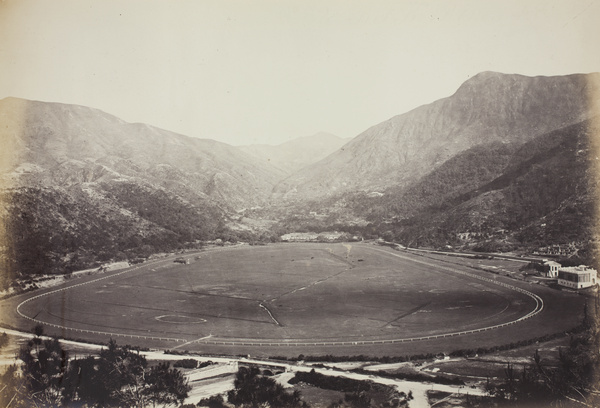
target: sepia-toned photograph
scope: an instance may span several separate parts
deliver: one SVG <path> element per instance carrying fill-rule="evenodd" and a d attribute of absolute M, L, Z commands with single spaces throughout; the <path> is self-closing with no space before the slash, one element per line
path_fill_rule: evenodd
<path fill-rule="evenodd" d="M 319 0 L 1 0 L 0 5 L 0 406 L 8 408 L 145 408 L 381 408 L 536 407 L 579 408 L 600 406 L 600 222 L 600 1 L 590 0 Z"/>

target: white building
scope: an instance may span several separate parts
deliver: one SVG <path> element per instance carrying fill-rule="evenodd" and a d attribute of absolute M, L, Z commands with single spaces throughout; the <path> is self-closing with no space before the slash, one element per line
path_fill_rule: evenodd
<path fill-rule="evenodd" d="M 597 271 L 584 265 L 573 267 L 560 267 L 558 270 L 558 283 L 559 285 L 575 289 L 580 289 L 595 286 L 597 283 Z"/>
<path fill-rule="evenodd" d="M 553 261 L 545 261 L 543 265 L 545 275 L 550 278 L 554 278 L 558 277 L 558 271 L 560 267 L 561 269 L 561 264 L 557 262 Z"/>
<path fill-rule="evenodd" d="M 335 231 L 336 232 L 326 232 L 319 234 L 319 239 L 330 241 L 333 241 L 339 239 L 343 234 L 339 232 Z"/>

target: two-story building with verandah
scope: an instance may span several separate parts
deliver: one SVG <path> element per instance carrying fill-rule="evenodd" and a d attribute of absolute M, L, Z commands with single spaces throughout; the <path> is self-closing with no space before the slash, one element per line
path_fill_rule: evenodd
<path fill-rule="evenodd" d="M 594 286 L 597 284 L 597 271 L 584 265 L 568 267 L 560 267 L 558 270 L 558 285 L 574 289 L 581 289 Z"/>
<path fill-rule="evenodd" d="M 561 264 L 557 262 L 553 261 L 544 261 L 543 266 L 544 273 L 547 277 L 552 278 L 556 278 L 558 275 L 558 271 L 560 267 L 561 269 Z"/>

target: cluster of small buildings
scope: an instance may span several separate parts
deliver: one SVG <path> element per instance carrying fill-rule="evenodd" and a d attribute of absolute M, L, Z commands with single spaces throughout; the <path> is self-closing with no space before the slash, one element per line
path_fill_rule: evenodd
<path fill-rule="evenodd" d="M 559 257 L 560 256 L 567 257 L 573 255 L 577 251 L 577 247 L 573 242 L 568 244 L 556 244 L 544 247 L 539 248 L 533 252 L 534 255 L 551 256 Z"/>
<path fill-rule="evenodd" d="M 544 261 L 544 275 L 550 278 L 556 278 L 558 285 L 569 288 L 576 289 L 581 289 L 596 286 L 597 282 L 597 271 L 594 269 L 584 265 L 567 267 L 563 267 L 559 263 L 552 261 Z"/>
<path fill-rule="evenodd" d="M 337 240 L 341 238 L 343 234 L 339 232 L 335 231 L 336 232 L 326 232 L 319 234 L 318 239 L 328 241 L 333 241 Z"/>
<path fill-rule="evenodd" d="M 294 242 L 303 242 L 316 241 L 318 237 L 318 234 L 314 233 L 289 233 L 281 236 L 281 240 L 283 241 Z"/>
<path fill-rule="evenodd" d="M 456 234 L 458 239 L 462 241 L 467 241 L 479 239 L 489 236 L 488 235 L 481 232 L 461 232 Z"/>

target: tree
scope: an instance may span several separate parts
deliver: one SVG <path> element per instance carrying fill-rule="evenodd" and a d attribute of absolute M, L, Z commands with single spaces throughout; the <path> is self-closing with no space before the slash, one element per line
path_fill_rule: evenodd
<path fill-rule="evenodd" d="M 1 349 L 7 345 L 9 341 L 8 336 L 6 332 L 2 332 L 4 333 L 0 336 L 0 349 Z"/>
<path fill-rule="evenodd" d="M 58 339 L 44 340 L 37 336 L 20 349 L 18 356 L 23 363 L 21 367 L 24 385 L 28 392 L 32 404 L 46 406 L 57 406 L 61 404 L 63 399 L 62 393 L 64 376 L 67 368 L 68 358 L 67 352 L 62 349 Z"/>
<path fill-rule="evenodd" d="M 26 408 L 31 405 L 29 402 L 29 395 L 22 377 L 18 375 L 18 366 L 15 364 L 8 366 L 2 375 L 0 375 L 0 406 L 5 407 L 22 408 Z M 9 343 L 8 335 L 4 332 L 0 338 L 0 349 L 4 348 Z"/>
<path fill-rule="evenodd" d="M 157 404 L 164 406 L 175 405 L 181 405 L 187 396 L 191 388 L 188 384 L 182 372 L 176 369 L 171 369 L 169 362 L 164 362 L 156 366 L 151 368 L 146 378 L 147 387 L 145 393 L 154 406 Z"/>
<path fill-rule="evenodd" d="M 7 368 L 5 372 L 0 377 L 0 384 L 2 385 L 0 388 L 0 406 L 4 407 L 23 408 L 27 408 L 31 406 L 28 391 L 22 378 L 17 374 L 18 368 L 15 363 Z"/>
<path fill-rule="evenodd" d="M 182 404 L 191 388 L 183 374 L 179 370 L 170 368 L 169 363 L 162 363 L 149 368 L 145 357 L 128 346 L 119 347 L 112 339 L 109 343 L 108 348 L 101 351 L 99 357 L 90 356 L 82 359 L 69 360 L 68 354 L 62 347 L 57 339 L 43 340 L 40 336 L 43 332 L 42 326 L 36 326 L 33 331 L 37 335 L 19 350 L 18 356 L 22 362 L 20 376 L 17 365 L 10 366 L 0 377 L 0 406 L 15 408 L 72 406 L 99 407 L 121 407 L 178 406 Z M 4 346 L 7 336 L 0 336 L 0 348 Z"/>
<path fill-rule="evenodd" d="M 138 352 L 133 350 L 128 346 L 119 347 L 114 340 L 110 340 L 108 348 L 101 351 L 99 358 L 89 357 L 71 362 L 65 384 L 65 402 L 77 401 L 92 406 L 102 407 L 106 406 L 137 407 L 180 405 L 187 398 L 190 388 L 183 374 L 178 369 L 171 369 L 169 363 L 161 363 L 154 367 L 149 368 L 146 358 Z"/>
<path fill-rule="evenodd" d="M 33 334 L 37 337 L 41 337 L 43 335 L 44 331 L 44 329 L 42 325 L 41 324 L 37 324 L 32 330 Z"/>
<path fill-rule="evenodd" d="M 100 363 L 99 359 L 92 356 L 81 359 L 77 359 L 70 362 L 68 371 L 65 380 L 65 384 L 64 395 L 66 404 L 76 401 L 82 402 L 94 406 L 108 406 L 116 404 L 117 402 L 108 385 L 106 368 Z"/>

